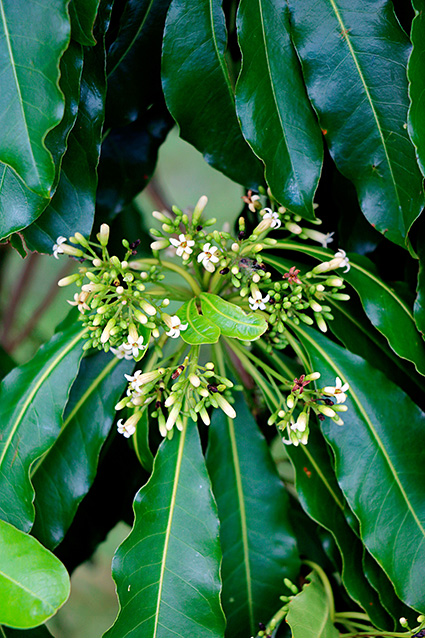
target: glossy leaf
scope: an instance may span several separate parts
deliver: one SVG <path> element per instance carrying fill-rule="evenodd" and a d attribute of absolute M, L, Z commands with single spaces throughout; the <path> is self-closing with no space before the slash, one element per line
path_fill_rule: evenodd
<path fill-rule="evenodd" d="M 160 76 L 161 52 L 162 38 L 167 10 L 170 4 L 170 0 L 128 0 L 121 15 L 118 33 L 108 52 L 107 70 L 108 82 L 107 107 L 107 126 L 124 125 L 134 121 L 144 114 L 147 108 L 152 104 L 158 101 L 162 94 Z"/>
<path fill-rule="evenodd" d="M 10 524 L 0 520 L 0 545 L 2 549 L 0 553 L 0 623 L 17 628 L 30 628 L 39 625 L 55 614 L 59 607 L 67 600 L 70 590 L 70 583 L 68 574 L 61 562 L 35 539 L 19 530 Z"/>
<path fill-rule="evenodd" d="M 415 150 L 408 136 L 406 128 L 408 103 L 406 65 L 410 50 L 409 41 L 396 19 L 392 4 L 386 0 L 375 1 L 353 0 L 308 0 L 301 2 L 290 0 L 292 34 L 302 65 L 307 89 L 329 147 L 330 152 L 340 172 L 355 184 L 362 210 L 368 221 L 393 242 L 403 246 L 412 223 L 418 216 L 424 204 L 422 178 L 415 157 Z"/>
<path fill-rule="evenodd" d="M 136 431 L 132 439 L 134 447 L 134 450 L 141 465 L 146 471 L 151 472 L 153 467 L 153 462 L 154 458 L 151 451 L 149 443 L 149 423 L 148 410 L 147 408 L 143 410 L 142 416 L 137 425 Z"/>
<path fill-rule="evenodd" d="M 93 29 L 100 1 L 101 0 L 71 0 L 69 6 L 69 10 L 71 22 L 72 36 L 74 40 L 82 45 L 88 46 L 92 46 L 96 44 L 96 39 L 94 38 Z"/>
<path fill-rule="evenodd" d="M 366 313 L 373 324 L 386 338 L 390 346 L 398 356 L 413 362 L 418 372 L 425 375 L 425 346 L 415 324 L 412 310 L 396 291 L 380 278 L 375 266 L 368 258 L 357 255 L 349 254 L 351 268 L 349 272 L 341 273 L 343 277 L 358 293 Z M 280 242 L 273 248 L 300 251 L 322 261 L 328 261 L 332 256 L 329 250 L 290 242 Z M 265 255 L 264 260 L 279 270 L 279 257 Z"/>
<path fill-rule="evenodd" d="M 60 68 L 61 72 L 60 88 L 65 97 L 65 108 L 61 123 L 48 133 L 45 140 L 46 146 L 52 156 L 56 172 L 49 196 L 52 196 L 57 186 L 61 161 L 66 148 L 69 133 L 75 122 L 77 116 L 82 66 L 82 52 L 80 46 L 72 42 L 62 57 Z M 30 190 L 14 170 L 4 164 L 0 163 L 0 238 L 6 238 L 13 232 L 21 230 L 29 225 L 38 218 L 49 202 L 49 197 L 43 197 Z"/>
<path fill-rule="evenodd" d="M 150 481 L 138 493 L 134 501 L 135 523 L 130 534 L 117 551 L 113 561 L 113 574 L 120 602 L 120 612 L 115 624 L 105 635 L 109 638 L 127 636 L 150 638 L 168 638 L 172 635 L 184 638 L 189 635 L 219 638 L 223 636 L 225 623 L 219 600 L 220 584 L 219 570 L 221 558 L 218 536 L 218 520 L 196 426 L 190 423 L 181 434 L 176 431 L 172 440 L 165 440 L 159 449 Z"/>
<path fill-rule="evenodd" d="M 289 12 L 286 0 L 256 0 L 252 2 L 245 0 L 240 5 L 238 13 L 238 38 L 242 53 L 242 68 L 236 87 L 236 105 L 244 136 L 258 157 L 262 159 L 266 167 L 266 179 L 275 198 L 286 207 L 308 219 L 314 219 L 313 200 L 322 167 L 323 150 L 322 135 L 315 115 L 308 99 L 302 76 L 300 64 L 290 37 Z"/>
<path fill-rule="evenodd" d="M 425 339 L 425 259 L 425 218 L 422 217 L 416 225 L 416 235 L 417 239 L 416 248 L 419 260 L 419 268 L 417 281 L 416 298 L 414 304 L 414 316 L 417 327 L 421 334 L 423 339 Z"/>
<path fill-rule="evenodd" d="M 212 323 L 220 329 L 222 335 L 224 336 L 251 341 L 259 338 L 266 330 L 268 325 L 262 315 L 251 313 L 247 316 L 240 307 L 228 302 L 213 294 L 203 292 L 200 296 L 203 315 Z"/>
<path fill-rule="evenodd" d="M 193 298 L 187 302 L 178 310 L 177 315 L 183 324 L 188 323 L 187 327 L 180 335 L 185 342 L 191 345 L 209 344 L 216 343 L 220 336 L 220 328 L 206 316 L 200 314 L 195 299 Z"/>
<path fill-rule="evenodd" d="M 82 354 L 81 326 L 79 325 L 67 331 L 57 334 L 45 345 L 41 348 L 32 360 L 9 373 L 0 386 L 0 418 L 2 425 L 2 437 L 0 441 L 0 518 L 13 524 L 24 531 L 29 531 L 33 523 L 35 513 L 33 504 L 34 492 L 29 476 L 30 465 L 51 447 L 60 431 L 61 419 L 71 384 L 77 374 Z"/>
<path fill-rule="evenodd" d="M 304 585 L 303 589 L 296 597 L 291 600 L 286 620 L 291 629 L 293 638 L 338 638 L 339 632 L 332 622 L 330 605 L 325 590 L 317 573 L 313 572 L 306 578 L 309 582 Z"/>
<path fill-rule="evenodd" d="M 425 52 L 425 4 L 424 0 L 412 0 L 412 4 L 415 11 L 415 16 L 412 23 L 411 34 L 411 39 L 413 46 L 408 65 L 408 70 L 410 105 L 408 116 L 408 124 L 410 136 L 416 148 L 417 158 L 423 174 L 425 175 L 425 118 L 424 114 L 425 102 L 425 80 L 423 70 L 423 56 Z"/>
<path fill-rule="evenodd" d="M 70 32 L 66 0 L 54 0 L 43 3 L 32 0 L 1 0 L 0 5 L 0 65 L 2 69 L 2 88 L 0 100 L 0 125 L 2 132 L 0 140 L 0 161 L 15 170 L 28 188 L 41 197 L 49 197 L 55 176 L 55 169 L 52 157 L 45 144 L 46 134 L 60 122 L 64 111 L 64 98 L 59 89 L 59 61 L 68 44 Z"/>
<path fill-rule="evenodd" d="M 168 108 L 179 125 L 182 138 L 192 144 L 203 154 L 206 161 L 235 181 L 249 187 L 256 187 L 263 182 L 263 166 L 252 153 L 242 135 L 235 108 L 234 90 L 225 55 L 227 43 L 225 20 L 220 0 L 200 0 L 196 3 L 189 0 L 173 0 L 168 13 L 164 35 L 162 66 L 163 88 Z"/>
<path fill-rule="evenodd" d="M 33 466 L 31 474 L 36 496 L 34 504 L 36 512 L 32 534 L 49 549 L 54 549 L 62 540 L 73 519 L 79 504 L 88 491 L 95 478 L 100 451 L 110 430 L 115 414 L 114 407 L 126 386 L 125 373 L 131 373 L 135 362 L 118 359 L 102 353 L 83 359 L 79 373 L 71 389 L 70 397 L 65 412 L 60 435 L 45 457 Z"/>
<path fill-rule="evenodd" d="M 51 203 L 43 213 L 24 233 L 25 239 L 29 247 L 40 252 L 50 252 L 58 236 L 69 237 L 77 231 L 88 237 L 93 224 L 97 181 L 97 166 L 99 158 L 104 112 L 105 75 L 104 68 L 104 43 L 100 41 L 98 46 L 84 49 L 84 65 L 81 80 L 81 89 L 77 120 L 68 140 L 68 148 L 63 159 L 59 183 Z"/>
<path fill-rule="evenodd" d="M 214 412 L 209 433 L 207 464 L 218 509 L 220 521 L 220 537 L 223 554 L 222 572 L 223 584 L 222 601 L 227 621 L 226 635 L 236 638 L 255 635 L 259 622 L 266 622 L 280 606 L 279 600 L 283 577 L 296 579 L 300 567 L 296 544 L 289 520 L 289 501 L 287 493 L 279 479 L 267 445 L 248 409 L 241 395 L 237 395 L 235 406 L 237 416 L 234 421 L 219 410 Z"/>
<path fill-rule="evenodd" d="M 332 422 L 323 424 L 322 429 L 334 452 L 336 476 L 350 506 L 359 520 L 362 538 L 367 548 L 391 579 L 397 594 L 405 603 L 421 612 L 425 610 L 425 581 L 422 567 L 425 557 L 425 496 L 422 477 L 424 450 L 419 444 L 425 425 L 425 415 L 397 386 L 359 357 L 350 353 L 317 332 L 296 326 L 296 331 L 309 353 L 313 368 L 321 371 L 323 384 L 333 383 L 336 376 L 351 383 L 347 402 L 348 410 L 344 426 L 338 427 Z"/>

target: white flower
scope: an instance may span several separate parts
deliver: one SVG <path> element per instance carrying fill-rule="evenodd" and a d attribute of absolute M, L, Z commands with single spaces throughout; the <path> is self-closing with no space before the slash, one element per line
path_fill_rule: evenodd
<path fill-rule="evenodd" d="M 264 210 L 268 211 L 263 215 L 263 219 L 270 219 L 272 220 L 270 226 L 272 229 L 275 228 L 277 229 L 280 228 L 281 224 L 279 213 L 275 212 L 272 212 L 271 209 L 267 208 Z"/>
<path fill-rule="evenodd" d="M 267 294 L 264 298 L 262 295 L 260 291 L 256 291 L 252 294 L 254 295 L 248 299 L 251 310 L 256 310 L 258 309 L 263 310 L 267 309 L 265 304 L 269 301 L 270 297 L 271 296 Z"/>
<path fill-rule="evenodd" d="M 117 348 L 110 347 L 110 351 L 118 358 L 121 359 L 125 358 L 126 360 L 130 360 L 134 358 L 132 352 L 130 352 L 124 349 L 124 344 L 122 344 Z"/>
<path fill-rule="evenodd" d="M 340 259 L 340 262 L 338 266 L 336 266 L 340 268 L 345 267 L 345 268 L 344 272 L 348 272 L 350 269 L 349 259 L 346 255 L 345 251 L 341 249 L 338 249 L 334 256 L 335 259 Z"/>
<path fill-rule="evenodd" d="M 84 314 L 86 310 L 90 310 L 90 308 L 86 303 L 86 301 L 89 295 L 89 293 L 83 292 L 79 293 L 75 293 L 74 296 L 74 301 L 71 301 L 67 300 L 68 303 L 73 306 L 77 306 L 80 313 Z"/>
<path fill-rule="evenodd" d="M 298 417 L 297 421 L 290 426 L 293 431 L 305 432 L 308 422 L 308 417 L 306 413 L 302 411 Z"/>
<path fill-rule="evenodd" d="M 211 272 L 211 273 L 215 271 L 215 267 L 213 264 L 219 262 L 219 257 L 215 254 L 219 249 L 215 246 L 211 246 L 210 242 L 203 245 L 203 252 L 200 253 L 197 258 L 198 263 L 202 262 L 202 264 L 207 271 Z"/>
<path fill-rule="evenodd" d="M 194 240 L 187 239 L 184 234 L 180 234 L 178 239 L 171 237 L 169 239 L 170 243 L 176 248 L 176 252 L 177 256 L 181 256 L 185 259 L 188 259 L 190 255 L 193 251 L 192 247 L 196 244 Z"/>
<path fill-rule="evenodd" d="M 166 334 L 168 334 L 166 335 L 172 338 L 176 338 L 180 336 L 180 331 L 183 331 L 187 329 L 188 325 L 186 322 L 186 324 L 182 324 L 180 318 L 176 315 L 175 315 L 171 317 L 170 326 L 169 325 L 170 329 Z"/>
<path fill-rule="evenodd" d="M 131 421 L 131 417 L 124 423 L 123 424 L 124 419 L 119 419 L 117 423 L 117 427 L 118 433 L 123 434 L 125 438 L 128 438 L 133 435 L 136 430 L 136 425 Z"/>
<path fill-rule="evenodd" d="M 333 241 L 334 232 L 332 232 L 325 234 L 319 231 L 312 229 L 303 229 L 303 233 L 309 238 L 321 244 L 325 248 L 327 248 L 327 245 Z"/>
<path fill-rule="evenodd" d="M 139 356 L 139 351 L 143 350 L 148 346 L 143 344 L 144 339 L 142 335 L 137 338 L 135 338 L 129 333 L 126 343 L 123 343 L 121 347 L 127 352 L 132 353 L 133 358 Z"/>
<path fill-rule="evenodd" d="M 53 246 L 53 254 L 56 259 L 59 259 L 59 254 L 63 254 L 64 252 L 62 246 L 61 248 L 61 244 L 65 243 L 67 241 L 65 237 L 61 236 L 59 236 L 56 241 L 56 242 Z"/>
<path fill-rule="evenodd" d="M 250 200 L 251 200 L 249 204 L 248 205 L 249 210 L 252 212 L 256 212 L 256 208 L 255 203 L 256 202 L 260 200 L 260 196 L 255 194 L 256 195 L 251 195 Z"/>
<path fill-rule="evenodd" d="M 349 388 L 349 383 L 342 384 L 341 378 L 336 377 L 335 386 L 333 387 L 329 386 L 325 387 L 322 391 L 324 395 L 330 396 L 334 396 L 336 400 L 337 404 L 345 402 L 347 397 L 345 393 Z"/>

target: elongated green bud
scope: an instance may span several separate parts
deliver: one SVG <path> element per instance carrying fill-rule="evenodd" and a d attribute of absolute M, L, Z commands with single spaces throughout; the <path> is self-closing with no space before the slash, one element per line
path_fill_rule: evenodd
<path fill-rule="evenodd" d="M 213 395 L 217 402 L 219 404 L 218 405 L 226 415 L 233 419 L 236 417 L 236 413 L 234 409 L 228 401 L 220 394 Z"/>
<path fill-rule="evenodd" d="M 71 256 L 79 257 L 83 257 L 84 254 L 82 250 L 66 244 L 62 242 L 61 246 L 62 252 Z"/>
<path fill-rule="evenodd" d="M 80 279 L 80 275 L 78 274 L 73 274 L 66 277 L 62 278 L 58 281 L 58 286 L 62 287 L 67 286 L 74 283 Z"/>

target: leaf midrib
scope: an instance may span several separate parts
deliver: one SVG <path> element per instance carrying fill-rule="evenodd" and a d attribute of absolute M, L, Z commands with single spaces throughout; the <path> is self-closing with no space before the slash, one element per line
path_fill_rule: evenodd
<path fill-rule="evenodd" d="M 40 601 L 45 604 L 49 611 L 49 613 L 56 611 L 53 605 L 42 597 L 26 587 L 21 583 L 17 581 L 9 575 L 4 572 L 0 569 L 0 576 L 2 576 L 8 581 L 9 581 L 15 585 L 20 589 L 28 593 L 34 599 Z"/>
<path fill-rule="evenodd" d="M 216 36 L 215 27 L 213 8 L 213 0 L 209 0 L 209 10 L 212 36 L 214 47 L 215 52 L 220 66 L 222 71 L 223 75 L 231 100 L 232 104 L 234 104 L 235 100 L 232 86 L 230 80 L 227 67 L 223 58 L 219 50 Z M 221 10 L 220 6 L 218 10 Z"/>
<path fill-rule="evenodd" d="M 238 322 L 238 324 L 244 325 L 250 328 L 259 328 L 259 319 L 252 315 L 253 320 L 255 317 L 256 322 L 247 323 L 239 319 L 239 317 L 235 318 L 229 315 L 227 315 L 223 312 L 215 307 L 213 302 L 212 302 L 206 297 L 202 293 L 201 297 L 202 301 L 206 301 L 213 310 L 213 311 L 222 316 L 226 319 L 230 320 L 233 322 Z M 231 304 L 237 309 L 238 309 L 238 306 Z M 246 315 L 242 314 L 246 317 Z"/>

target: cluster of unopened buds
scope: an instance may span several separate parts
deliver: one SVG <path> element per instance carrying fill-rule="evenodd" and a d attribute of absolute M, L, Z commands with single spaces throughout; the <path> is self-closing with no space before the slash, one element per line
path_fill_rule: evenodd
<path fill-rule="evenodd" d="M 282 440 L 285 445 L 306 445 L 309 437 L 309 422 L 312 413 L 321 421 L 328 417 L 338 425 L 344 425 L 339 413 L 346 412 L 348 407 L 344 404 L 347 398 L 346 393 L 349 389 L 349 384 L 342 382 L 340 378 L 336 377 L 335 386 L 326 386 L 320 389 L 306 387 L 312 382 L 318 380 L 321 376 L 319 372 L 314 372 L 307 375 L 301 375 L 299 379 L 295 378 L 291 391 L 287 397 L 284 405 L 271 414 L 268 420 L 268 425 L 275 425 L 284 435 Z"/>

